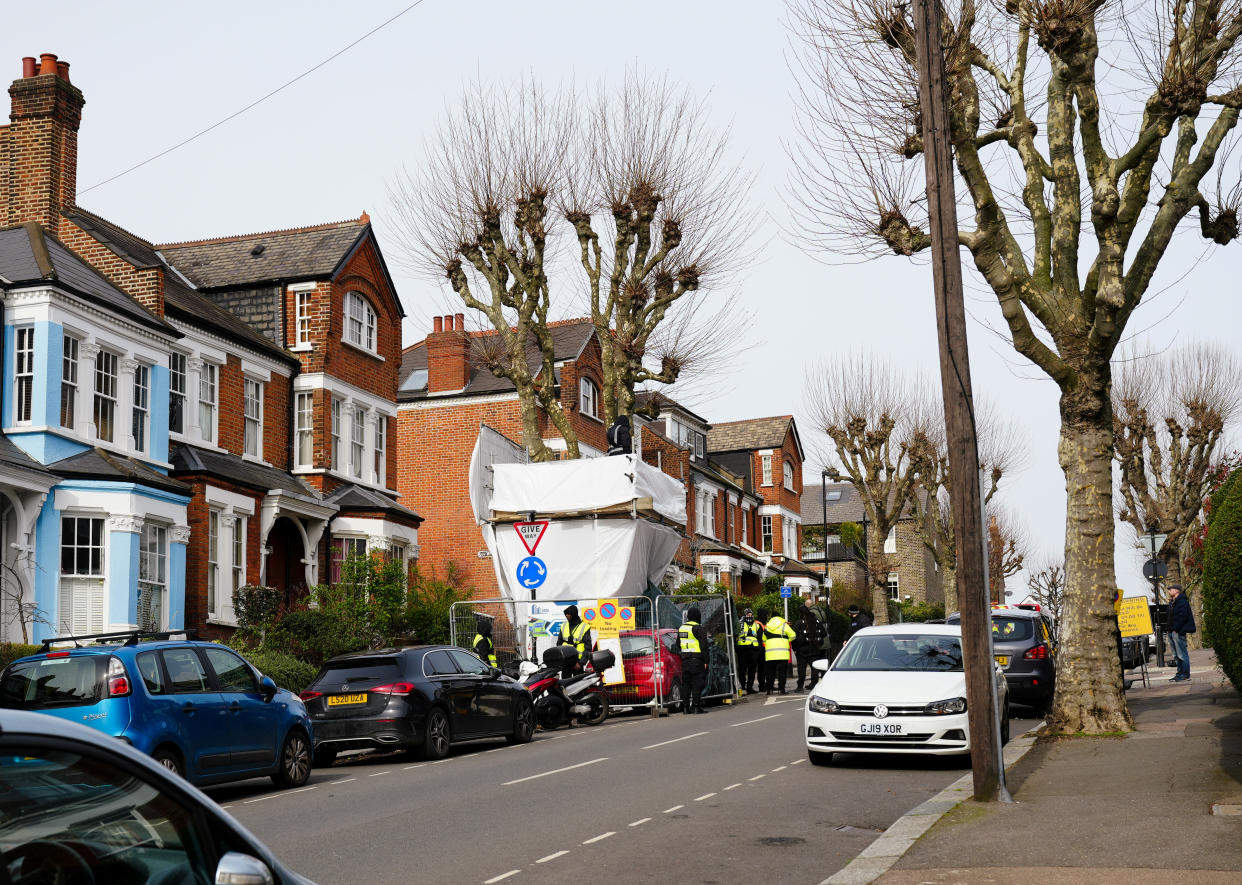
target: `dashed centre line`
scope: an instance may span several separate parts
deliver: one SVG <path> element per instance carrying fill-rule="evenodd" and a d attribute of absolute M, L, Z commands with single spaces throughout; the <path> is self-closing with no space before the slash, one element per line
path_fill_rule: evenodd
<path fill-rule="evenodd" d="M 329 783 L 329 785 L 337 785 L 347 783 L 358 779 L 355 777 L 348 777 L 343 779 L 335 781 Z"/>
<path fill-rule="evenodd" d="M 627 825 L 630 827 L 636 827 L 650 821 L 651 819 L 650 817 L 646 817 L 635 821 Z"/>
<path fill-rule="evenodd" d="M 267 800 L 273 798 L 292 795 L 297 793 L 301 793 L 317 789 L 317 786 L 309 786 L 294 790 L 275 793 L 246 800 L 242 804 L 251 804 Z"/>
<path fill-rule="evenodd" d="M 806 761 L 805 759 L 799 759 L 791 762 L 790 765 L 795 765 L 800 764 Z"/>
<path fill-rule="evenodd" d="M 484 885 L 492 885 L 496 883 L 520 873 L 521 869 L 514 869 L 505 873 L 484 881 Z"/>
<path fill-rule="evenodd" d="M 642 750 L 652 749 L 691 739 L 708 734 L 710 732 L 705 731 L 686 735 L 681 737 L 642 747 Z"/>
<path fill-rule="evenodd" d="M 778 714 L 773 714 L 759 718 L 731 724 L 730 727 L 739 727 L 765 721 L 779 717 L 784 714 L 776 713 Z"/>
<path fill-rule="evenodd" d="M 693 801 L 702 801 L 717 795 L 717 792 L 711 792 L 698 797 Z"/>
<path fill-rule="evenodd" d="M 749 781 L 754 782 L 767 776 L 764 774 L 760 774 L 755 776 L 747 779 Z"/>
<path fill-rule="evenodd" d="M 538 864 L 542 864 L 563 856 L 570 852 L 567 850 L 561 850 L 548 855 L 535 861 Z"/>
<path fill-rule="evenodd" d="M 599 835 L 583 841 L 581 844 L 586 845 L 598 842 L 608 838 L 616 834 L 615 831 L 609 831 Z"/>
<path fill-rule="evenodd" d="M 387 771 L 378 772 L 369 774 L 368 777 L 373 777 L 386 775 L 391 773 L 391 769 Z"/>
<path fill-rule="evenodd" d="M 679 804 L 665 810 L 662 813 L 666 814 L 674 812 L 681 809 L 685 807 L 683 804 Z"/>
<path fill-rule="evenodd" d="M 525 777 L 512 780 L 501 784 L 504 786 L 512 785 L 580 768 L 604 761 L 607 761 L 608 757 L 602 757 L 592 760 Z"/>
<path fill-rule="evenodd" d="M 775 773 L 784 770 L 788 767 L 787 765 L 783 765 L 776 768 L 772 769 L 772 773 Z"/>
<path fill-rule="evenodd" d="M 731 790 L 741 786 L 741 783 L 735 783 L 724 788 L 725 792 Z"/>
<path fill-rule="evenodd" d="M 402 770 L 410 770 L 419 768 L 423 767 L 426 763 L 418 763 L 408 766 L 404 766 Z"/>

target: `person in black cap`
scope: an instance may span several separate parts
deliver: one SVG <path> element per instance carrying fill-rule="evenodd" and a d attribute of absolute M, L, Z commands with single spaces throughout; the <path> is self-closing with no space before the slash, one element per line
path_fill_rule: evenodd
<path fill-rule="evenodd" d="M 762 624 L 757 623 L 753 611 L 747 607 L 739 624 L 736 637 L 736 648 L 739 672 L 739 683 L 743 691 L 748 695 L 755 692 L 755 684 L 758 674 L 761 651 Z"/>
<path fill-rule="evenodd" d="M 685 713 L 707 713 L 702 701 L 702 693 L 707 683 L 707 671 L 708 637 L 706 631 L 700 624 L 701 614 L 699 607 L 691 604 L 686 613 L 686 618 L 679 630 L 679 649 L 682 661 L 682 668 L 688 694 L 685 704 Z"/>
<path fill-rule="evenodd" d="M 846 636 L 846 642 L 857 632 L 866 627 L 872 626 L 873 622 L 871 616 L 861 610 L 857 604 L 851 604 L 847 609 L 850 619 L 850 624 Z"/>
<path fill-rule="evenodd" d="M 566 621 L 560 625 L 558 644 L 572 646 L 575 650 L 577 656 L 575 661 L 564 668 L 562 676 L 566 679 L 575 670 L 582 670 L 588 658 L 592 648 L 591 631 L 588 625 L 581 620 L 578 609 L 576 605 L 570 605 L 565 609 Z"/>

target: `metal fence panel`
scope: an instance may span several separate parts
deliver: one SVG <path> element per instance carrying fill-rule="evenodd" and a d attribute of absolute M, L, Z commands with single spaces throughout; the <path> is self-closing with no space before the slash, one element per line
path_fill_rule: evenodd
<path fill-rule="evenodd" d="M 660 628 L 671 627 L 674 631 L 684 622 L 686 610 L 695 605 L 700 608 L 701 622 L 709 637 L 708 676 L 703 695 L 705 699 L 735 696 L 737 687 L 734 642 L 734 621 L 731 600 L 723 594 L 674 594 L 661 597 L 656 609 L 657 622 Z"/>

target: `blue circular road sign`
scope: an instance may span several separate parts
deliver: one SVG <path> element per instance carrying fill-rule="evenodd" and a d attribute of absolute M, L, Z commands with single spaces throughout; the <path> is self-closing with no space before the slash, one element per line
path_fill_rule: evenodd
<path fill-rule="evenodd" d="M 541 559 L 535 556 L 528 556 L 520 561 L 516 569 L 516 576 L 519 583 L 527 589 L 533 589 L 538 587 L 545 581 L 547 574 L 547 566 Z"/>

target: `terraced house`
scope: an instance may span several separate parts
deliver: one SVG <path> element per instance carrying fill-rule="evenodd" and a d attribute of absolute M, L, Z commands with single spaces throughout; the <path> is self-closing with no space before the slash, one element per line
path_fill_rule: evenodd
<path fill-rule="evenodd" d="M 418 557 L 418 515 L 396 501 L 395 417 L 403 310 L 368 219 L 159 246 L 75 205 L 77 137 L 84 96 L 69 80 L 67 65 L 47 55 L 23 61 L 23 76 L 11 85 L 12 123 L 0 130 L 0 201 L 10 226 L 0 232 L 5 316 L 3 439 L 0 443 L 0 527 L 6 540 L 4 636 L 95 632 L 131 628 L 191 628 L 209 636 L 224 635 L 236 624 L 231 594 L 246 583 L 273 585 L 295 599 L 309 586 L 335 579 L 340 563 L 351 554 L 376 551 L 410 565 Z"/>

